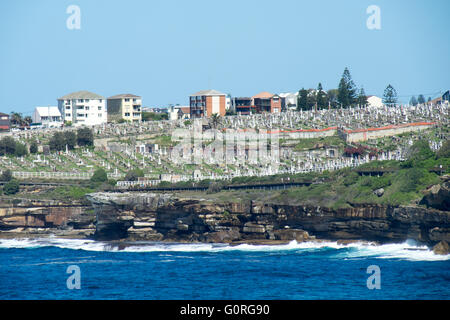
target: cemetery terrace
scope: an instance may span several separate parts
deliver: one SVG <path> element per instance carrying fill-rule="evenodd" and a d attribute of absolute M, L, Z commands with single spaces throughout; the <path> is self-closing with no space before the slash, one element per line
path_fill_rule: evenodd
<path fill-rule="evenodd" d="M 277 174 L 290 174 L 331 171 L 349 167 L 356 167 L 374 160 L 404 160 L 407 149 L 418 139 L 426 139 L 433 151 L 439 150 L 443 142 L 449 138 L 448 123 L 449 104 L 423 105 L 403 107 L 357 108 L 303 111 L 291 111 L 275 114 L 271 113 L 242 116 L 224 116 L 215 123 L 210 119 L 204 118 L 200 120 L 204 130 L 214 128 L 224 133 L 228 130 L 266 132 L 279 135 L 279 162 L 265 164 L 248 158 L 249 146 L 245 148 L 244 162 L 221 162 L 211 156 L 204 157 L 201 164 L 190 163 L 176 164 L 171 157 L 173 149 L 179 142 L 170 138 L 175 129 L 194 130 L 194 121 L 179 120 L 93 125 L 94 147 L 83 146 L 59 151 L 50 151 L 48 145 L 55 132 L 76 131 L 76 128 L 41 129 L 17 132 L 12 135 L 15 140 L 28 146 L 35 140 L 39 152 L 22 156 L 4 155 L 0 158 L 0 172 L 10 168 L 14 177 L 23 180 L 41 179 L 48 180 L 89 180 L 96 168 L 103 168 L 111 179 L 118 180 L 118 186 L 125 187 L 136 185 L 155 185 L 163 181 L 175 183 L 180 181 L 225 180 L 243 176 L 265 176 Z M 140 168 L 145 174 L 139 181 L 122 181 L 128 171 Z M 1 133 L 0 139 L 11 134 Z M 203 141 L 203 148 L 211 141 Z"/>

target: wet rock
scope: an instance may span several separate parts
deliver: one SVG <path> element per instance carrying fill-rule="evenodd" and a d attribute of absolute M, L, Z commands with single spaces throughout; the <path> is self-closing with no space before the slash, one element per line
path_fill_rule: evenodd
<path fill-rule="evenodd" d="M 433 252 L 438 255 L 446 255 L 450 254 L 450 248 L 449 244 L 445 241 L 441 241 L 433 247 Z"/>
<path fill-rule="evenodd" d="M 308 241 L 306 240 L 311 240 L 311 238 L 308 232 L 300 229 L 282 229 L 280 230 L 276 230 L 273 232 L 275 237 L 275 240 L 284 240 L 289 241 L 296 240 L 297 242 Z"/>
<path fill-rule="evenodd" d="M 217 232 L 208 233 L 205 237 L 205 241 L 207 242 L 216 243 L 226 243 L 241 239 L 241 235 L 238 228 L 230 228 L 226 230 L 215 231 Z"/>

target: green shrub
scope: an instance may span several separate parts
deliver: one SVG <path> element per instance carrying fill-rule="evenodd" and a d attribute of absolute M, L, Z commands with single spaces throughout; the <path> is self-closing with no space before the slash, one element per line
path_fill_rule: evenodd
<path fill-rule="evenodd" d="M 104 182 L 108 181 L 108 179 L 107 174 L 105 170 L 101 168 L 100 168 L 96 170 L 95 171 L 93 175 L 90 180 L 90 181 L 95 183 L 98 182 Z"/>
<path fill-rule="evenodd" d="M 437 157 L 438 159 L 443 158 L 450 158 L 450 140 L 446 140 L 443 144 L 440 150 L 438 150 L 437 155 Z"/>
<path fill-rule="evenodd" d="M 30 147 L 30 153 L 34 154 L 38 152 L 38 145 L 36 141 L 35 140 L 31 142 Z"/>
<path fill-rule="evenodd" d="M 343 182 L 345 186 L 349 186 L 356 183 L 359 179 L 360 178 L 358 173 L 354 172 L 351 172 L 344 176 Z"/>
<path fill-rule="evenodd" d="M 139 176 L 140 177 L 144 177 L 144 173 L 142 169 L 137 168 L 129 171 L 128 172 L 125 177 L 124 180 L 129 181 L 138 181 Z"/>
<path fill-rule="evenodd" d="M 13 177 L 12 172 L 10 169 L 6 169 L 8 170 L 3 171 L 1 176 L 0 177 L 0 181 L 2 181 L 6 182 L 11 181 Z"/>
<path fill-rule="evenodd" d="M 91 129 L 87 128 L 81 128 L 77 130 L 77 144 L 80 146 L 92 146 L 94 142 L 93 132 Z"/>
<path fill-rule="evenodd" d="M 16 146 L 15 150 L 14 155 L 18 157 L 26 156 L 28 153 L 28 151 L 26 145 L 23 144 L 18 142 L 17 144 L 16 142 Z"/>
<path fill-rule="evenodd" d="M 66 144 L 65 137 L 63 132 L 55 132 L 51 138 L 50 139 L 49 144 L 50 150 L 55 151 L 63 151 L 65 148 Z"/>
<path fill-rule="evenodd" d="M 6 183 L 3 188 L 3 191 L 5 195 L 12 195 L 18 193 L 20 189 L 20 185 L 18 180 L 14 179 L 12 179 L 12 180 Z"/>
<path fill-rule="evenodd" d="M 0 156 L 12 154 L 16 153 L 15 152 L 16 146 L 16 142 L 12 137 L 8 136 L 7 136 L 0 140 Z"/>
<path fill-rule="evenodd" d="M 142 112 L 142 121 L 153 121 L 168 120 L 168 114 L 166 113 L 145 112 L 144 112 Z"/>
<path fill-rule="evenodd" d="M 420 162 L 434 157 L 435 155 L 430 148 L 429 145 L 428 141 L 424 140 L 416 140 L 409 150 L 407 155 L 408 159 L 412 161 L 414 166 L 416 165 Z"/>
<path fill-rule="evenodd" d="M 76 132 L 70 131 L 66 131 L 64 132 L 65 144 L 67 145 L 68 149 L 73 150 L 75 147 L 77 143 L 77 137 L 75 133 Z"/>

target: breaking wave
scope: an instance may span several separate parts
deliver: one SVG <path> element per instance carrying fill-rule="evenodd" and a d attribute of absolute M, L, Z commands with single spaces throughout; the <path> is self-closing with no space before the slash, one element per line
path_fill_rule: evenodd
<path fill-rule="evenodd" d="M 269 245 L 262 245 L 242 244 L 238 245 L 218 244 L 188 244 L 172 243 L 138 242 L 129 243 L 105 242 L 90 240 L 47 238 L 39 239 L 0 239 L 0 249 L 18 248 L 29 249 L 47 247 L 54 247 L 65 249 L 92 251 L 123 252 L 145 253 L 148 252 L 211 252 L 215 253 L 236 251 L 259 252 L 267 252 L 286 251 L 296 253 L 313 252 L 323 250 L 328 250 L 327 252 L 331 258 L 350 259 L 368 258 L 391 259 L 398 259 L 416 261 L 441 261 L 450 260 L 450 255 L 436 255 L 428 247 L 416 243 L 415 241 L 409 240 L 403 243 L 378 245 L 366 242 L 356 242 L 348 244 L 340 244 L 336 242 L 326 241 L 297 242 L 292 240 L 289 244 Z"/>

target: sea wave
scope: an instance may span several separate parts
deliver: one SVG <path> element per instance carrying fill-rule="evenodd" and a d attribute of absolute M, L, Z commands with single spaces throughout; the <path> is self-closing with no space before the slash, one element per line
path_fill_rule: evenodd
<path fill-rule="evenodd" d="M 450 255 L 436 255 L 427 246 L 421 245 L 411 240 L 402 243 L 378 245 L 366 242 L 354 242 L 347 244 L 342 244 L 330 241 L 320 241 L 300 242 L 292 241 L 288 244 L 266 245 L 241 244 L 239 245 L 217 244 L 199 244 L 162 243 L 148 242 L 126 243 L 106 242 L 90 240 L 47 238 L 39 239 L 0 239 L 0 249 L 17 248 L 29 249 L 47 247 L 55 247 L 66 249 L 92 251 L 123 252 L 145 253 L 148 252 L 211 252 L 215 253 L 236 251 L 259 252 L 275 252 L 279 251 L 304 252 L 311 252 L 328 249 L 331 249 L 330 253 L 334 258 L 353 259 L 365 258 L 390 259 L 398 259 L 416 261 L 443 261 L 450 260 Z"/>

